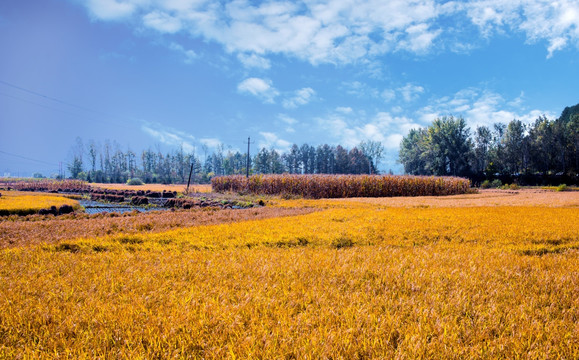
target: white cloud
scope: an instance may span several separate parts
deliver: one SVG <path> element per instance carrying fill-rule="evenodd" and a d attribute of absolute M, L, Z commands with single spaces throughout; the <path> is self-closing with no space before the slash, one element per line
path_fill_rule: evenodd
<path fill-rule="evenodd" d="M 378 112 L 373 117 L 369 118 L 363 115 L 346 114 L 338 112 L 333 112 L 324 117 L 316 119 L 321 130 L 328 133 L 334 137 L 338 143 L 350 147 L 356 146 L 362 141 L 367 140 L 380 141 L 386 149 L 398 149 L 402 137 L 412 128 L 416 128 L 421 126 L 409 118 L 401 116 L 394 116 L 387 112 Z"/>
<path fill-rule="evenodd" d="M 285 152 L 289 149 L 292 144 L 288 141 L 282 139 L 278 137 L 275 133 L 269 132 L 259 132 L 263 139 L 260 140 L 258 144 L 259 148 L 265 148 L 269 149 L 272 148 L 280 152 Z"/>
<path fill-rule="evenodd" d="M 278 117 L 280 120 L 289 125 L 293 125 L 297 123 L 298 121 L 295 119 L 284 114 L 279 114 Z"/>
<path fill-rule="evenodd" d="M 304 105 L 308 103 L 312 100 L 316 93 L 312 88 L 308 87 L 297 90 L 292 97 L 285 99 L 282 104 L 285 108 L 290 109 L 295 108 L 299 106 Z"/>
<path fill-rule="evenodd" d="M 267 79 L 253 78 L 248 78 L 243 81 L 239 84 L 237 88 L 240 93 L 245 93 L 253 95 L 261 99 L 266 103 L 274 103 L 274 99 L 279 95 L 279 92 L 272 86 L 271 81 Z"/>
<path fill-rule="evenodd" d="M 289 133 L 293 133 L 295 132 L 294 125 L 298 124 L 298 120 L 289 116 L 285 114 L 278 114 L 278 119 L 282 121 L 285 125 L 285 129 L 284 130 Z"/>
<path fill-rule="evenodd" d="M 161 11 L 154 11 L 147 14 L 143 17 L 143 23 L 148 27 L 156 30 L 162 33 L 175 33 L 181 30 L 182 26 L 180 19 L 179 19 Z"/>
<path fill-rule="evenodd" d="M 525 33 L 528 42 L 536 42 L 544 39 L 548 44 L 548 58 L 553 56 L 553 53 L 566 47 L 571 43 L 579 47 L 579 3 L 575 0 L 557 0 L 553 1 L 541 0 L 522 0 L 514 1 L 492 0 L 484 0 L 480 1 L 472 1 L 465 6 L 466 14 L 473 24 L 477 25 L 488 38 L 494 32 L 504 33 L 508 31 L 512 31 Z"/>
<path fill-rule="evenodd" d="M 473 131 L 478 126 L 491 126 L 496 123 L 507 123 L 515 119 L 521 120 L 525 123 L 532 123 L 541 115 L 545 115 L 550 118 L 555 118 L 556 115 L 548 111 L 543 111 L 536 109 L 530 110 L 526 110 L 524 106 L 523 92 L 516 98 L 509 101 L 504 99 L 504 97 L 494 92 L 482 89 L 474 88 L 468 88 L 458 92 L 452 97 L 446 97 L 431 101 L 431 104 L 419 110 L 420 118 L 423 124 L 428 125 L 437 117 L 452 115 L 464 117 L 468 125 Z"/>
<path fill-rule="evenodd" d="M 268 69 L 272 66 L 269 60 L 261 56 L 254 54 L 248 54 L 242 53 L 238 54 L 238 58 L 241 63 L 247 68 L 251 68 Z"/>
<path fill-rule="evenodd" d="M 350 82 L 342 82 L 342 86 L 347 93 L 354 96 L 361 97 L 372 97 L 376 98 L 380 96 L 380 92 L 377 89 L 370 86 L 365 83 L 358 81 L 354 81 Z"/>
<path fill-rule="evenodd" d="M 401 94 L 404 101 L 409 102 L 416 100 L 424 91 L 424 87 L 415 85 L 409 83 L 404 86 L 397 89 L 400 93 Z"/>
<path fill-rule="evenodd" d="M 169 127 L 167 127 L 159 123 L 144 121 L 141 126 L 141 130 L 161 143 L 175 147 L 183 146 L 184 150 L 189 153 L 195 151 L 194 143 L 195 137 L 185 132 Z"/>
<path fill-rule="evenodd" d="M 425 53 L 433 46 L 434 39 L 440 35 L 442 31 L 440 30 L 431 30 L 428 24 L 423 23 L 408 27 L 405 31 L 407 35 L 406 39 L 399 42 L 397 48 L 420 54 Z"/>
<path fill-rule="evenodd" d="M 400 143 L 409 130 L 413 128 L 418 128 L 422 126 L 410 118 L 403 116 L 395 116 L 388 112 L 379 112 L 370 117 L 365 116 L 363 112 L 357 112 L 345 113 L 336 111 L 316 119 L 320 131 L 333 137 L 335 142 L 350 149 L 358 145 L 362 141 L 372 140 L 381 142 L 384 147 L 384 159 L 380 162 L 380 166 L 381 171 L 386 171 L 392 169 L 398 172 L 402 172 L 402 168 L 398 162 L 398 154 Z"/>
<path fill-rule="evenodd" d="M 97 18 L 103 20 L 116 20 L 120 19 L 125 18 L 133 14 L 138 6 L 140 2 L 134 1 L 106 0 L 89 0 L 86 5 L 89 9 L 92 15 Z"/>
<path fill-rule="evenodd" d="M 391 89 L 386 89 L 382 91 L 381 96 L 384 100 L 385 102 L 389 102 L 395 99 L 396 95 L 395 91 Z"/>
<path fill-rule="evenodd" d="M 174 51 L 182 53 L 185 57 L 184 63 L 188 64 L 192 64 L 198 57 L 198 55 L 194 52 L 196 51 L 185 49 L 182 45 L 175 43 L 171 43 L 168 48 Z"/>
<path fill-rule="evenodd" d="M 215 138 L 202 138 L 198 141 L 200 141 L 200 143 L 210 148 L 216 149 L 216 148 L 222 144 L 222 143 L 219 139 Z"/>
<path fill-rule="evenodd" d="M 244 66 L 266 68 L 271 66 L 266 57 L 271 54 L 280 54 L 300 59 L 315 64 L 329 63 L 338 64 L 362 63 L 369 58 L 396 51 L 424 54 L 440 47 L 455 50 L 472 48 L 471 40 L 466 43 L 455 35 L 462 33 L 472 39 L 472 27 L 478 29 L 483 36 L 490 38 L 495 34 L 524 33 L 529 42 L 546 41 L 549 58 L 557 51 L 570 46 L 579 47 L 579 2 L 575 0 L 473 0 L 461 2 L 449 1 L 442 4 L 435 0 L 368 0 L 364 1 L 342 0 L 311 0 L 296 2 L 281 0 L 258 2 L 247 0 L 232 0 L 221 2 L 209 0 L 88 0 L 85 5 L 94 17 L 104 21 L 127 19 L 163 33 L 187 32 L 193 37 L 221 45 L 226 51 L 237 54 Z"/>
<path fill-rule="evenodd" d="M 439 30 L 431 30 L 431 24 L 438 14 L 439 9 L 434 0 L 393 1 L 371 0 L 360 2 L 339 0 L 294 2 L 284 1 L 253 2 L 246 0 L 229 1 L 222 3 L 209 0 L 175 0 L 163 1 L 141 0 L 91 0 L 86 5 L 96 18 L 108 20 L 133 16 L 140 19 L 146 26 L 164 33 L 174 33 L 181 30 L 186 30 L 195 37 L 221 44 L 227 51 L 240 54 L 252 54 L 263 58 L 263 54 L 284 54 L 316 64 L 323 63 L 351 63 L 370 55 L 378 55 L 392 50 L 400 43 L 407 44 L 400 48 L 410 51 L 425 52 L 432 44 L 432 39 L 438 36 Z M 256 64 L 252 55 L 240 61 Z"/>
<path fill-rule="evenodd" d="M 352 113 L 353 109 L 350 107 L 337 107 L 336 110 L 337 111 L 341 113 L 347 114 Z"/>

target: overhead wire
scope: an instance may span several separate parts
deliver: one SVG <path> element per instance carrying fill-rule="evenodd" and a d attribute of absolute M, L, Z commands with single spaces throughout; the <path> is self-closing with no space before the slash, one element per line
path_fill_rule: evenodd
<path fill-rule="evenodd" d="M 8 152 L 1 150 L 0 149 L 0 153 L 3 154 L 19 158 L 35 162 L 40 163 L 47 165 L 54 166 L 59 166 L 59 164 L 52 163 L 45 161 L 32 158 L 21 155 Z"/>
<path fill-rule="evenodd" d="M 129 122 L 132 123 L 135 121 L 122 117 L 113 115 L 86 107 L 78 105 L 53 97 L 4 81 L 0 79 L 0 83 L 7 86 L 29 94 L 30 94 L 55 102 L 91 113 L 113 119 L 121 120 L 121 122 L 116 121 L 114 122 L 95 118 L 87 119 L 79 118 L 79 114 L 72 113 L 68 111 L 43 104 L 4 93 L 0 92 L 0 95 L 10 98 L 29 103 L 63 113 L 77 117 L 76 120 L 85 120 L 107 124 L 109 125 L 120 126 L 127 128 L 132 128 L 125 123 Z"/>

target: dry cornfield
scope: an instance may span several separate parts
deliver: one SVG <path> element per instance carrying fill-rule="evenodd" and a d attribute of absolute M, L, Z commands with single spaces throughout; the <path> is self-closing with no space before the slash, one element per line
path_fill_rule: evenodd
<path fill-rule="evenodd" d="M 316 199 L 325 198 L 378 197 L 409 196 L 433 196 L 463 194 L 469 192 L 470 184 L 469 179 L 451 177 L 378 175 L 298 175 L 285 174 L 281 175 L 255 175 L 248 178 L 238 175 L 216 177 L 212 178 L 212 190 L 218 192 L 240 192 L 256 194 L 277 195 L 293 195 Z"/>
<path fill-rule="evenodd" d="M 188 216 L 186 212 L 167 213 L 171 220 L 162 220 L 162 214 L 145 214 L 114 218 L 114 222 L 102 222 L 108 227 L 115 223 L 117 231 L 103 234 L 86 223 L 106 218 L 56 218 L 49 220 L 4 220 L 0 225 L 0 237 L 13 237 L 13 244 L 0 250 L 0 358 L 346 358 L 483 358 L 548 358 L 579 359 L 579 193 L 484 191 L 478 194 L 438 197 L 301 200 L 270 199 L 271 208 L 220 211 Z M 64 239 L 49 238 L 46 229 L 64 227 L 88 230 L 70 231 Z M 151 226 L 137 228 L 132 222 Z M 197 223 L 194 216 L 206 216 Z"/>
<path fill-rule="evenodd" d="M 33 191 L 46 191 L 79 190 L 87 191 L 90 189 L 90 185 L 86 181 L 70 179 L 61 180 L 47 179 L 20 179 L 0 178 L 0 185 L 18 190 Z"/>

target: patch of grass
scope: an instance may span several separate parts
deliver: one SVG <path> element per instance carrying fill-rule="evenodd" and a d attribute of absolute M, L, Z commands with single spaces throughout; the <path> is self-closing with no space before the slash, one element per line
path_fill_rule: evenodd
<path fill-rule="evenodd" d="M 556 191 L 560 192 L 563 191 L 567 191 L 568 189 L 567 185 L 566 184 L 563 184 L 559 185 L 556 189 Z"/>
<path fill-rule="evenodd" d="M 75 253 L 80 252 L 81 248 L 80 246 L 76 244 L 66 243 L 62 243 L 55 246 L 54 249 L 57 252 L 68 252 Z"/>
<path fill-rule="evenodd" d="M 332 241 L 331 246 L 337 249 L 339 249 L 346 248 L 354 246 L 354 242 L 349 237 L 341 236 Z"/>

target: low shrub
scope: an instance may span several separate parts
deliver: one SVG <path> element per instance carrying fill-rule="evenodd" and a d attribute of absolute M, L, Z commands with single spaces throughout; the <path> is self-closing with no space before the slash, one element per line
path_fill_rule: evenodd
<path fill-rule="evenodd" d="M 134 178 L 127 180 L 127 185 L 132 185 L 136 186 L 140 185 L 144 185 L 144 183 L 141 179 L 137 178 Z"/>
<path fill-rule="evenodd" d="M 559 185 L 556 189 L 556 191 L 560 192 L 563 191 L 567 191 L 568 189 L 566 184 L 563 184 Z"/>

